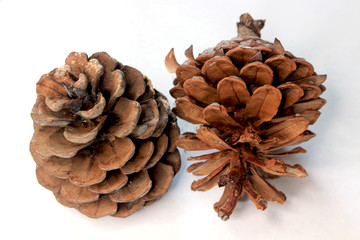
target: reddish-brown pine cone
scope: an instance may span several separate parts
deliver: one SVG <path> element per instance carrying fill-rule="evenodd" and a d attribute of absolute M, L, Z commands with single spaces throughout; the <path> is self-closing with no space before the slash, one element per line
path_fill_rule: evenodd
<path fill-rule="evenodd" d="M 42 76 L 37 84 L 37 100 L 31 113 L 35 131 L 30 144 L 30 151 L 37 165 L 36 174 L 39 183 L 54 193 L 56 199 L 63 205 L 76 208 L 82 213 L 94 219 L 108 215 L 119 217 L 127 217 L 143 207 L 150 204 L 167 192 L 174 176 L 180 167 L 180 156 L 175 144 L 179 133 L 175 115 L 171 111 L 166 97 L 152 87 L 151 81 L 138 70 L 129 66 L 123 65 L 104 52 L 96 53 L 89 58 L 87 54 L 73 52 L 65 59 L 65 65 Z"/>
<path fill-rule="evenodd" d="M 283 204 L 286 200 L 285 195 L 267 182 L 265 178 L 277 176 L 296 177 L 306 177 L 307 173 L 300 164 L 288 165 L 278 157 L 305 152 L 304 148 L 298 147 L 291 150 L 277 151 L 287 146 L 299 144 L 312 138 L 316 135 L 308 130 L 309 125 L 314 124 L 320 114 L 319 109 L 327 102 L 319 97 L 326 88 L 322 85 L 327 75 L 317 75 L 310 63 L 287 52 L 276 38 L 274 44 L 260 39 L 260 31 L 264 24 L 264 20 L 253 20 L 249 14 L 243 14 L 238 25 L 238 37 L 228 41 L 222 41 L 216 47 L 207 49 L 195 59 L 193 55 L 192 46 L 184 52 L 188 60 L 181 65 L 177 63 L 172 48 L 165 61 L 169 72 L 176 72 L 175 87 L 169 91 L 176 100 L 176 106 L 173 110 L 178 116 L 190 122 L 203 125 L 198 127 L 196 133 L 184 133 L 177 141 L 178 146 L 190 151 L 214 149 L 220 150 L 214 153 L 196 157 L 190 157 L 189 160 L 206 160 L 192 165 L 187 170 L 197 176 L 205 176 L 205 178 L 192 182 L 192 190 L 205 191 L 217 185 L 224 188 L 223 197 L 213 206 L 221 219 L 227 220 L 233 211 L 238 201 L 246 193 L 259 209 L 264 210 L 268 200 Z"/>

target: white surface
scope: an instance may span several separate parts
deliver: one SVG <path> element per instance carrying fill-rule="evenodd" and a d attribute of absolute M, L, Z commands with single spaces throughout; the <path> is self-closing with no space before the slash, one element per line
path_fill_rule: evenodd
<path fill-rule="evenodd" d="M 359 50 L 360 34 L 358 25 L 360 8 L 358 0 L 328 1 L 248 1 L 231 0 L 213 1 L 159 1 L 18 1 L 2 0 L 0 4 L 0 16 L 1 140 L 1 218 L 3 222 L 0 233 L 0 239 L 194 239 L 360 239 L 358 227 L 360 222 L 359 133 Z M 322 115 L 315 125 L 310 128 L 319 136 L 302 145 L 309 152 L 289 159 L 289 163 L 301 163 L 309 173 L 309 177 L 302 179 L 281 178 L 271 182 L 287 195 L 288 199 L 284 206 L 270 203 L 264 212 L 257 210 L 250 200 L 240 202 L 228 222 L 222 222 L 211 207 L 221 197 L 221 190 L 215 189 L 205 193 L 190 191 L 190 184 L 195 178 L 186 172 L 188 154 L 183 154 L 183 167 L 175 179 L 169 192 L 158 202 L 126 219 L 107 217 L 97 220 L 89 219 L 73 209 L 69 209 L 58 204 L 51 193 L 38 184 L 35 175 L 35 165 L 28 151 L 28 145 L 33 131 L 30 112 L 36 97 L 35 85 L 42 74 L 62 65 L 69 51 L 82 51 L 91 54 L 97 51 L 105 51 L 122 62 L 137 68 L 150 77 L 155 87 L 174 101 L 168 94 L 173 76 L 167 73 L 163 64 L 164 58 L 173 46 L 179 61 L 185 60 L 183 52 L 192 43 L 196 54 L 206 48 L 213 46 L 221 40 L 232 38 L 236 33 L 235 23 L 243 12 L 250 12 L 254 18 L 267 20 L 261 36 L 267 40 L 280 39 L 286 49 L 298 56 L 304 57 L 314 65 L 317 73 L 328 74 L 327 90 L 323 96 L 328 102 L 322 110 Z M 190 131 L 194 126 L 181 122 L 182 131 Z"/>

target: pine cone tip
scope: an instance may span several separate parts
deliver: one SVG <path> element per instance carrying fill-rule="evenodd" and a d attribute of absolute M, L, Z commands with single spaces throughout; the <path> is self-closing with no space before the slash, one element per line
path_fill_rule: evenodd
<path fill-rule="evenodd" d="M 240 22 L 237 23 L 238 33 L 238 37 L 244 38 L 253 37 L 261 37 L 260 30 L 264 27 L 265 23 L 265 20 L 254 20 L 249 13 L 245 13 L 240 16 Z"/>

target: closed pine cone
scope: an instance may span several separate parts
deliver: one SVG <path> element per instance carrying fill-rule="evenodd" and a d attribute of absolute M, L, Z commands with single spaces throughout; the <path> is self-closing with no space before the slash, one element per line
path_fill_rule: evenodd
<path fill-rule="evenodd" d="M 304 178 L 308 175 L 300 164 L 289 165 L 277 157 L 306 152 L 303 148 L 297 147 L 288 151 L 279 149 L 304 142 L 316 135 L 307 129 L 310 124 L 314 124 L 320 114 L 319 110 L 327 101 L 318 97 L 326 88 L 322 85 L 327 75 L 317 75 L 310 63 L 287 52 L 276 38 L 274 44 L 260 39 L 260 31 L 264 24 L 263 20 L 253 20 L 249 14 L 243 14 L 238 25 L 238 37 L 228 41 L 222 41 L 214 48 L 207 49 L 195 59 L 191 47 L 184 52 L 188 60 L 181 65 L 177 63 L 172 49 L 166 58 L 166 66 L 170 72 L 176 72 L 175 87 L 169 91 L 176 100 L 176 106 L 173 110 L 178 116 L 190 122 L 203 125 L 197 127 L 196 133 L 186 133 L 180 136 L 177 143 L 178 146 L 190 151 L 216 149 L 220 151 L 196 157 L 190 157 L 189 160 L 206 160 L 191 165 L 187 170 L 197 176 L 207 176 L 202 179 L 193 182 L 191 188 L 196 191 L 205 191 L 217 185 L 224 188 L 223 197 L 213 206 L 221 219 L 227 220 L 232 213 L 237 203 L 246 193 L 258 209 L 265 210 L 268 200 L 283 204 L 286 199 L 285 195 L 267 182 L 265 178 L 280 176 Z"/>
<path fill-rule="evenodd" d="M 179 132 L 175 116 L 170 110 L 166 97 L 153 88 L 150 80 L 135 68 L 121 64 L 104 52 L 96 53 L 89 58 L 86 54 L 73 52 L 67 58 L 64 66 L 57 68 L 41 77 L 37 84 L 37 100 L 31 113 L 35 131 L 30 144 L 30 151 L 37 165 L 36 172 L 38 183 L 52 191 L 59 202 L 68 207 L 73 207 L 89 217 L 97 218 L 109 215 L 120 217 L 126 217 L 143 207 L 150 204 L 167 192 L 174 176 L 180 167 L 180 157 L 175 145 Z"/>

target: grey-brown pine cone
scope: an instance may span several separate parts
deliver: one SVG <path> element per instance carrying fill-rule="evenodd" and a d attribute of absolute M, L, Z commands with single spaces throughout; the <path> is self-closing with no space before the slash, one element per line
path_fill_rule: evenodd
<path fill-rule="evenodd" d="M 37 165 L 36 174 L 39 184 L 52 191 L 59 202 L 68 207 L 73 207 L 89 217 L 97 218 L 109 215 L 120 217 L 127 217 L 141 208 L 152 203 L 168 191 L 173 178 L 180 167 L 180 156 L 175 144 L 179 131 L 174 114 L 170 110 L 166 97 L 154 89 L 149 79 L 136 69 L 129 66 L 123 65 L 104 52 L 96 53 L 89 58 L 87 54 L 73 52 L 65 59 L 65 65 L 42 76 L 37 84 L 37 99 L 31 114 L 35 131 L 30 144 L 30 151 Z"/>

